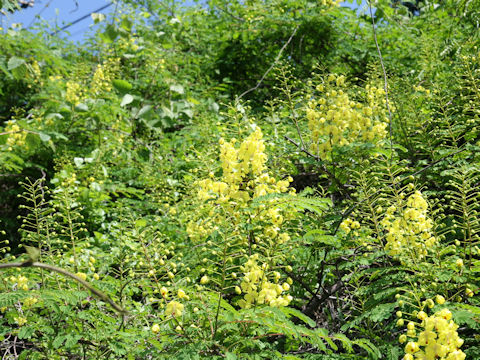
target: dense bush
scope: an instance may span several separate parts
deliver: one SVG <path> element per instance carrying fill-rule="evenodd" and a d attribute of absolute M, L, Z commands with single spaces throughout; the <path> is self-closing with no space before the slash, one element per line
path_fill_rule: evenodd
<path fill-rule="evenodd" d="M 422 2 L 414 15 L 398 2 L 377 1 L 374 11 L 357 12 L 329 0 L 209 1 L 193 7 L 148 0 L 120 2 L 108 16 L 93 15 L 100 26 L 81 47 L 64 41 L 41 29 L 34 33 L 19 29 L 6 29 L 0 40 L 0 190 L 4 200 L 0 208 L 1 240 L 0 350 L 4 359 L 188 359 L 211 358 L 242 359 L 479 359 L 480 304 L 478 299 L 480 262 L 479 177 L 480 52 L 477 21 L 480 5 L 475 1 Z M 15 11 L 12 0 L 1 3 L 5 10 Z"/>

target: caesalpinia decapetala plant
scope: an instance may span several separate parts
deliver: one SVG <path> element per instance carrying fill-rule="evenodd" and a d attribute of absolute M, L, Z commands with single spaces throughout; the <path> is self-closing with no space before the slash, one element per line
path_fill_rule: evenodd
<path fill-rule="evenodd" d="M 267 158 L 261 129 L 257 127 L 237 148 L 235 138 L 228 142 L 223 139 L 219 140 L 220 148 L 221 176 L 217 179 L 212 172 L 209 178 L 199 181 L 198 199 L 202 201 L 200 212 L 207 215 L 190 222 L 187 227 L 187 231 L 192 241 L 196 243 L 207 240 L 208 247 L 201 248 L 205 255 L 204 262 L 208 263 L 208 257 L 220 260 L 220 268 L 231 270 L 215 281 L 215 273 L 209 274 L 213 284 L 234 289 L 237 295 L 244 294 L 244 298 L 238 302 L 239 306 L 246 308 L 260 304 L 267 304 L 273 306 L 286 306 L 293 299 L 287 293 L 291 279 L 281 280 L 282 276 L 278 270 L 286 258 L 285 250 L 292 246 L 289 234 L 281 229 L 285 222 L 295 217 L 296 211 L 282 206 L 281 199 L 267 198 L 269 194 L 295 193 L 294 189 L 288 188 L 292 178 L 277 180 L 270 175 L 266 166 Z M 215 234 L 221 234 L 222 241 L 214 242 Z M 235 269 L 243 272 L 241 283 Z"/>
<path fill-rule="evenodd" d="M 344 76 L 330 74 L 322 83 L 316 86 L 316 90 L 321 93 L 321 96 L 314 98 L 308 102 L 306 109 L 306 116 L 311 140 L 310 151 L 324 160 L 331 160 L 330 152 L 335 148 L 346 146 L 355 143 L 369 143 L 378 144 L 386 137 L 388 120 L 385 102 L 385 91 L 370 84 L 365 86 L 365 101 L 354 101 L 347 91 Z"/>
<path fill-rule="evenodd" d="M 112 91 L 112 82 L 116 74 L 118 73 L 121 59 L 114 57 L 107 59 L 96 66 L 91 82 L 87 85 L 84 81 L 70 80 L 66 82 L 65 93 L 65 100 L 75 106 L 82 102 L 87 98 L 97 98 L 103 94 Z"/>

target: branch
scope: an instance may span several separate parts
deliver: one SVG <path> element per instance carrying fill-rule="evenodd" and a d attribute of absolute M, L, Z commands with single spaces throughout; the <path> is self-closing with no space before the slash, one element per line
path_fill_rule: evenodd
<path fill-rule="evenodd" d="M 269 68 L 263 75 L 255 87 L 252 88 L 247 90 L 240 95 L 237 99 L 238 100 L 240 99 L 247 94 L 258 89 L 267 75 L 273 68 L 280 58 L 284 50 L 289 44 L 295 35 L 299 27 L 298 25 L 297 25 L 294 30 L 290 37 L 280 50 L 274 61 Z"/>
<path fill-rule="evenodd" d="M 101 291 L 97 289 L 84 280 L 72 273 L 66 270 L 56 266 L 35 261 L 31 259 L 21 263 L 8 263 L 0 264 L 0 269 L 14 268 L 31 267 L 35 267 L 59 273 L 65 276 L 69 277 L 83 285 L 86 288 L 93 294 L 102 300 L 110 304 L 114 310 L 123 315 L 128 314 L 128 313 L 124 308 L 117 304 L 107 295 Z"/>
<path fill-rule="evenodd" d="M 330 172 L 323 162 L 322 159 L 312 153 L 303 147 L 301 146 L 292 139 L 285 135 L 284 138 L 288 141 L 292 143 L 294 145 L 302 152 L 313 158 L 321 163 L 321 166 L 323 171 L 339 188 L 340 191 L 341 189 L 345 190 L 344 196 L 345 195 L 350 199 L 350 195 L 347 190 L 345 185 L 340 182 L 335 176 L 334 174 Z"/>
<path fill-rule="evenodd" d="M 383 73 L 384 81 L 384 88 L 386 101 L 386 105 L 389 115 L 389 131 L 390 143 L 391 147 L 393 146 L 392 137 L 392 115 L 389 104 L 388 89 L 387 76 L 384 64 L 382 55 L 379 46 L 377 38 L 375 22 L 372 9 L 371 2 L 372 0 L 367 1 L 369 5 L 370 17 L 371 17 L 374 39 L 379 58 Z M 390 153 L 393 154 L 393 151 Z"/>

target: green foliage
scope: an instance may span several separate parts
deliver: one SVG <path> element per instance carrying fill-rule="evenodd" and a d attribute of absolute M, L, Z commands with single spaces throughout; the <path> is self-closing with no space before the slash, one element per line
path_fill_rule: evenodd
<path fill-rule="evenodd" d="M 373 20 L 368 8 L 355 11 L 326 0 L 209 1 L 192 7 L 173 2 L 120 0 L 111 14 L 94 14 L 96 30 L 81 47 L 52 36 L 40 25 L 36 32 L 7 28 L 0 41 L 0 221 L 2 225 L 0 299 L 0 352 L 5 359 L 320 359 L 412 359 L 404 353 L 426 351 L 422 338 L 430 320 L 450 326 L 456 360 L 479 358 L 480 288 L 479 156 L 480 63 L 477 1 L 421 2 L 414 16 L 403 5 L 384 0 L 375 3 Z M 16 2 L 2 1 L 1 10 L 14 11 Z M 51 268 L 74 274 L 75 280 Z M 29 266 L 39 260 L 45 267 Z"/>

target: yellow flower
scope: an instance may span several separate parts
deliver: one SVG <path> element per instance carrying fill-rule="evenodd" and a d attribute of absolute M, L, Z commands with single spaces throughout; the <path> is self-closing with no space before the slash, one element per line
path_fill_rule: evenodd
<path fill-rule="evenodd" d="M 207 284 L 209 281 L 209 279 L 207 275 L 205 275 L 200 279 L 200 283 L 203 285 L 203 284 Z"/>
<path fill-rule="evenodd" d="M 14 317 L 14 321 L 20 326 L 22 326 L 26 324 L 27 322 L 27 318 L 23 317 Z"/>
<path fill-rule="evenodd" d="M 177 293 L 178 298 L 180 298 L 181 299 L 186 297 L 186 293 L 181 289 L 179 289 Z"/>
<path fill-rule="evenodd" d="M 447 309 L 445 308 L 443 309 L 436 314 L 446 320 L 450 320 L 452 317 L 452 313 Z"/>
<path fill-rule="evenodd" d="M 427 318 L 427 314 L 423 311 L 420 311 L 417 315 L 417 317 L 418 319 L 423 321 L 424 320 Z"/>
<path fill-rule="evenodd" d="M 168 315 L 175 316 L 173 317 L 178 317 L 182 315 L 184 307 L 184 305 L 176 301 L 172 301 L 167 304 L 167 306 L 165 312 Z"/>
<path fill-rule="evenodd" d="M 85 273 L 81 272 L 77 272 L 76 275 L 79 278 L 85 281 L 86 280 L 87 276 Z"/>
<path fill-rule="evenodd" d="M 445 303 L 445 299 L 444 297 L 440 295 L 436 295 L 435 300 L 437 303 L 437 304 L 441 305 Z"/>
<path fill-rule="evenodd" d="M 408 342 L 405 347 L 405 352 L 412 354 L 418 351 L 419 351 L 419 347 L 417 343 L 415 342 Z"/>
<path fill-rule="evenodd" d="M 160 326 L 158 324 L 154 324 L 151 328 L 151 331 L 155 334 L 157 334 L 160 330 Z"/>

